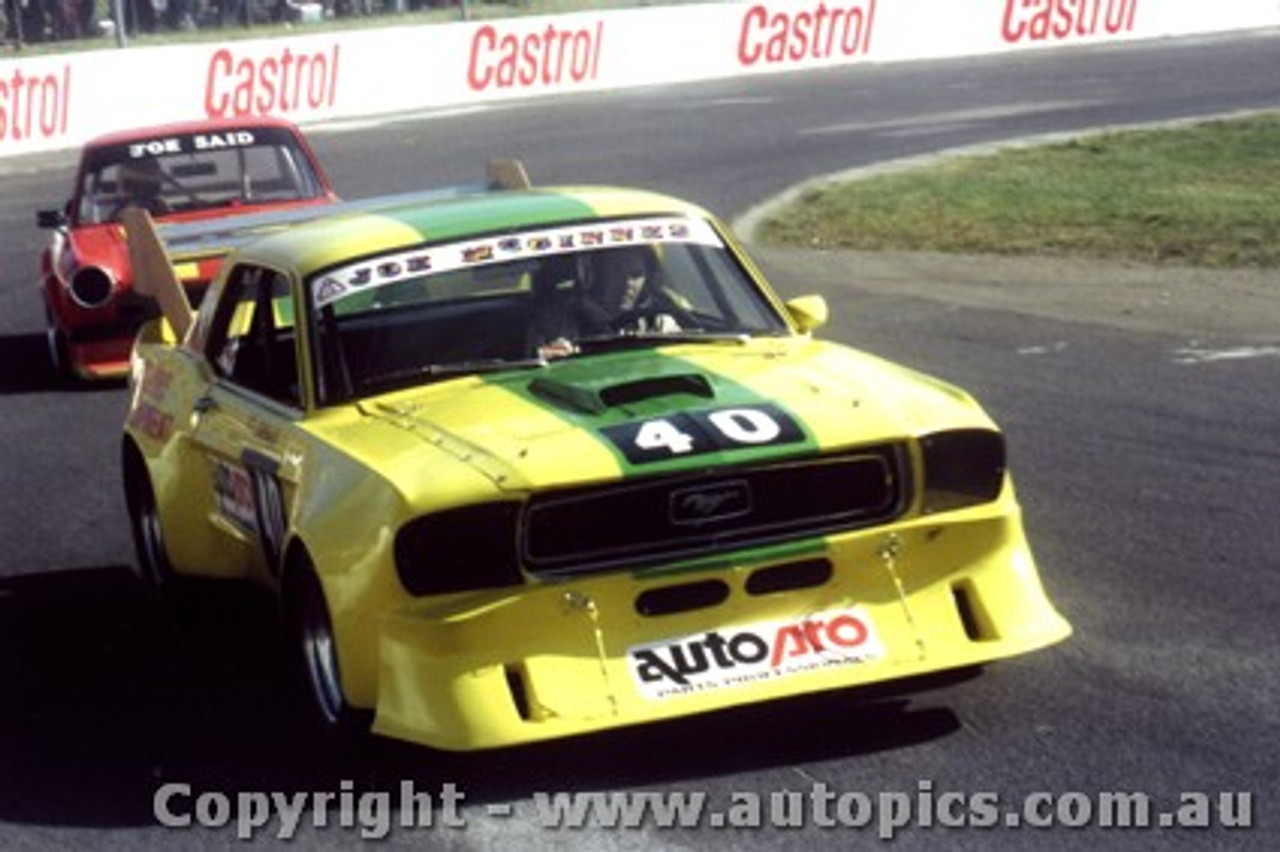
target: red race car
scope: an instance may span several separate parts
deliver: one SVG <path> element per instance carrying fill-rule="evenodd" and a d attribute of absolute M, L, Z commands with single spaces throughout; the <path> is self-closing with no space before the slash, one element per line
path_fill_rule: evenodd
<path fill-rule="evenodd" d="M 281 208 L 298 208 L 303 219 L 338 199 L 307 142 L 294 124 L 275 118 L 255 117 L 175 124 L 118 132 L 92 139 L 83 149 L 72 195 L 62 209 L 37 212 L 37 224 L 53 233 L 40 258 L 40 285 L 46 309 L 50 355 L 57 376 L 93 379 L 120 377 L 127 371 L 130 346 L 138 326 L 158 312 L 153 302 L 134 294 L 123 227 L 118 222 L 119 211 L 131 205 L 147 208 L 168 238 L 180 239 L 186 223 L 196 223 L 202 246 L 176 269 L 193 303 L 197 303 L 228 249 L 210 231 L 208 220 L 236 216 L 238 224 L 258 213 L 270 212 L 278 223 Z"/>

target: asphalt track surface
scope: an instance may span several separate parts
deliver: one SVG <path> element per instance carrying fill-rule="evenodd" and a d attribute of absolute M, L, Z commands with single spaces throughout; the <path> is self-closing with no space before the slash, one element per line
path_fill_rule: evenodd
<path fill-rule="evenodd" d="M 321 748 L 298 733 L 284 702 L 269 612 L 256 598 L 228 591 L 178 625 L 148 618 L 134 595 L 116 452 L 125 395 L 119 386 L 60 390 L 49 382 L 33 275 L 39 241 L 32 210 L 57 205 L 69 187 L 70 154 L 0 162 L 0 675 L 0 848 L 205 849 L 241 846 L 233 830 L 167 830 L 156 825 L 152 795 L 168 782 L 234 797 L 245 792 L 397 792 L 402 782 L 438 796 L 449 782 L 465 795 L 461 826 L 393 830 L 379 845 L 421 848 L 874 848 L 879 818 L 908 807 L 916 826 L 895 831 L 895 849 L 1280 849 L 1276 796 L 1280 724 L 1280 656 L 1277 652 L 1280 554 L 1280 319 L 1274 275 L 1215 275 L 1089 263 L 1033 264 L 985 258 L 756 252 L 783 293 L 824 292 L 834 308 L 828 334 L 953 380 L 972 390 L 1006 428 L 1030 535 L 1049 591 L 1077 630 L 1067 644 L 986 670 L 981 677 L 902 702 L 867 704 L 841 693 L 601 737 L 462 758 L 379 741 L 354 754 Z M 646 185 L 690 197 L 734 218 L 812 176 L 968 146 L 1091 128 L 1280 106 L 1280 32 L 734 80 L 314 129 L 312 136 L 343 194 L 354 197 L 474 178 L 487 155 L 522 156 L 537 181 Z M 594 790 L 705 793 L 722 810 L 755 792 L 775 829 L 604 829 L 554 833 L 538 825 L 536 794 Z M 1101 828 L 1106 799 L 1119 792 L 1150 795 L 1153 820 L 1187 794 L 1249 793 L 1251 829 Z M 361 822 L 334 809 L 324 829 L 305 816 L 294 847 L 331 849 L 358 841 Z M 1029 795 L 1033 816 L 1086 827 L 1008 828 L 1003 813 L 1019 809 Z M 987 822 L 997 794 L 1001 827 L 943 828 L 948 822 Z M 802 828 L 789 826 L 797 793 L 813 804 Z M 853 792 L 884 806 L 869 815 L 848 795 Z M 276 822 L 256 834 L 270 846 Z"/>

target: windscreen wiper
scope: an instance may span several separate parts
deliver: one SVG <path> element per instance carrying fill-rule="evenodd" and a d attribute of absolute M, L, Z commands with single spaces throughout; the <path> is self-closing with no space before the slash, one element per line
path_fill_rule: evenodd
<path fill-rule="evenodd" d="M 663 332 L 628 332 L 624 331 L 612 335 L 581 338 L 573 341 L 579 353 L 595 352 L 636 347 L 689 343 L 725 343 L 743 345 L 750 339 L 750 334 L 739 332 L 709 332 L 687 331 Z"/>
<path fill-rule="evenodd" d="M 382 373 L 363 378 L 361 382 L 362 387 L 399 384 L 412 379 L 429 379 L 542 367 L 546 366 L 546 360 L 539 357 L 508 359 L 494 358 L 421 365 L 390 372 Z"/>

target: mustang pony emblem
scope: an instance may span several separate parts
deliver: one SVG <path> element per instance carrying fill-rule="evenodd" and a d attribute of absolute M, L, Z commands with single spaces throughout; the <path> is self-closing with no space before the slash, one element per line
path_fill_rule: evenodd
<path fill-rule="evenodd" d="M 717 484 L 713 486 L 701 486 L 676 490 L 670 495 L 669 510 L 671 522 L 678 525 L 695 525 L 749 514 L 752 509 L 751 491 L 747 482 L 739 480 Z"/>

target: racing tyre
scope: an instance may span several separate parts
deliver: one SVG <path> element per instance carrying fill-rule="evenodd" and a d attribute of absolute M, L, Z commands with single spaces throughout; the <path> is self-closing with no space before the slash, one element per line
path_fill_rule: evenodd
<path fill-rule="evenodd" d="M 168 558 L 154 491 L 144 463 L 136 450 L 126 444 L 123 461 L 125 495 L 135 549 L 135 570 L 139 579 L 151 595 L 158 599 L 170 598 L 176 591 L 176 577 Z"/>
<path fill-rule="evenodd" d="M 301 692 L 302 709 L 314 727 L 324 736 L 349 742 L 361 739 L 368 731 L 372 718 L 371 712 L 353 707 L 348 703 L 343 689 L 336 641 L 323 589 L 310 563 L 304 559 L 292 573 L 292 583 L 286 598 L 286 624 L 293 662 Z"/>
<path fill-rule="evenodd" d="M 46 332 L 47 346 L 51 375 L 55 385 L 62 385 L 69 384 L 74 376 L 71 366 L 70 346 L 66 333 L 55 324 L 50 315 Z"/>

